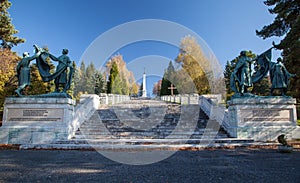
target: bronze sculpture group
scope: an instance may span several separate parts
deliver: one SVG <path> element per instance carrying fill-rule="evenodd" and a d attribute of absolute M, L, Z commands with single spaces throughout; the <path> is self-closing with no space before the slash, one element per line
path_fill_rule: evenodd
<path fill-rule="evenodd" d="M 289 79 L 297 75 L 289 73 L 283 64 L 281 58 L 277 58 L 277 64 L 271 61 L 271 48 L 255 58 L 251 58 L 247 56 L 246 51 L 241 51 L 238 61 L 232 74 L 230 80 L 230 87 L 236 94 L 235 96 L 241 97 L 246 96 L 253 96 L 248 90 L 253 84 L 260 81 L 269 73 L 271 82 L 271 91 L 270 93 L 272 96 L 275 89 L 280 89 L 282 96 L 285 96 L 289 85 Z M 56 93 L 65 93 L 70 87 L 74 70 L 70 59 L 67 55 L 69 50 L 63 49 L 62 56 L 56 57 L 34 44 L 35 51 L 35 55 L 30 57 L 28 52 L 23 52 L 23 58 L 19 62 L 16 69 L 19 83 L 18 87 L 15 91 L 18 96 L 22 96 L 22 92 L 30 83 L 30 62 L 36 59 L 36 64 L 42 79 L 45 83 L 54 80 Z M 55 73 L 50 73 L 50 67 L 47 61 L 47 58 L 58 62 Z M 252 67 L 255 62 L 255 72 L 252 72 Z"/>
<path fill-rule="evenodd" d="M 67 48 L 62 50 L 62 56 L 56 57 L 34 44 L 35 51 L 35 55 L 30 57 L 28 52 L 23 52 L 23 58 L 19 62 L 16 69 L 17 71 L 18 82 L 18 87 L 15 91 L 18 96 L 22 96 L 22 92 L 30 83 L 30 62 L 36 59 L 36 64 L 41 77 L 44 82 L 48 82 L 54 79 L 55 87 L 55 93 L 60 93 L 58 92 L 65 93 L 69 89 L 72 81 L 73 69 L 70 58 L 67 56 L 68 52 Z M 58 61 L 58 65 L 56 67 L 56 71 L 53 73 L 50 72 L 50 66 L 47 61 L 47 57 L 54 61 Z M 60 90 L 62 86 L 62 91 Z"/>
<path fill-rule="evenodd" d="M 230 85 L 232 90 L 236 93 L 235 97 L 254 96 L 248 92 L 248 88 L 252 86 L 254 82 L 255 83 L 261 81 L 269 72 L 270 76 L 271 86 L 271 90 L 270 95 L 273 95 L 273 91 L 276 89 L 280 90 L 282 96 L 286 96 L 286 94 L 289 84 L 289 79 L 297 75 L 289 73 L 283 64 L 281 58 L 278 58 L 277 63 L 271 61 L 271 48 L 262 54 L 253 59 L 247 56 L 245 51 L 241 52 L 237 63 L 233 72 L 230 79 Z M 255 62 L 256 67 L 254 72 L 252 72 L 252 66 Z"/>

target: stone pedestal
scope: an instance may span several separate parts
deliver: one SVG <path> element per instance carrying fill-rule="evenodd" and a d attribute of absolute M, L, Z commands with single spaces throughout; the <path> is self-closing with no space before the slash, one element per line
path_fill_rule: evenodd
<path fill-rule="evenodd" d="M 74 114 L 74 107 L 75 103 L 72 99 L 66 98 L 40 98 L 26 97 L 18 98 L 13 97 L 9 98 L 6 98 L 4 106 L 3 125 L 0 129 L 0 144 L 29 144 L 46 143 L 50 143 L 57 140 L 64 140 L 68 139 L 72 126 L 71 126 Z"/>
<path fill-rule="evenodd" d="M 233 130 L 234 137 L 241 138 L 250 138 L 256 141 L 275 141 L 280 134 L 286 134 L 288 139 L 293 138 L 293 132 L 299 130 L 297 123 L 296 106 L 295 108 L 296 99 L 284 97 L 255 97 L 251 98 L 244 97 L 240 98 L 235 98 L 228 102 L 229 105 L 228 112 L 229 121 L 232 132 Z"/>

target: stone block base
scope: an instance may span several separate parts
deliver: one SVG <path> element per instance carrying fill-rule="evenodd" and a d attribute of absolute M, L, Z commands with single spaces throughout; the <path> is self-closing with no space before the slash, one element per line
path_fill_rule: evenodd
<path fill-rule="evenodd" d="M 72 129 L 71 123 L 73 119 L 74 113 L 74 108 L 75 102 L 68 98 L 38 98 L 26 97 L 18 98 L 12 97 L 10 98 L 6 98 L 4 106 L 3 125 L 0 129 L 0 144 L 29 144 L 50 143 L 57 140 L 64 140 L 68 139 L 69 134 Z"/>
<path fill-rule="evenodd" d="M 229 122 L 233 132 L 233 137 L 242 138 L 250 138 L 256 141 L 276 141 L 279 135 L 283 134 L 287 135 L 287 139 L 295 139 L 298 131 L 300 127 L 297 127 L 296 107 L 295 106 L 296 100 L 292 98 L 282 97 L 242 97 L 240 98 L 235 98 L 228 102 L 229 106 L 228 111 Z"/>

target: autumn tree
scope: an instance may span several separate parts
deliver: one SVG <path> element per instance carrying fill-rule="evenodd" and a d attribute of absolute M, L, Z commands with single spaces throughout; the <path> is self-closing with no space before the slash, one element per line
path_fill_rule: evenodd
<path fill-rule="evenodd" d="M 18 62 L 21 58 L 15 53 L 8 49 L 0 48 L 0 96 L 0 114 L 2 110 L 3 112 L 3 106 L 5 97 L 14 95 L 14 91 L 18 86 L 18 85 L 15 68 Z"/>
<path fill-rule="evenodd" d="M 137 95 L 139 91 L 139 87 L 140 87 L 138 83 L 134 83 L 136 84 L 131 85 L 130 91 L 130 95 Z"/>
<path fill-rule="evenodd" d="M 269 7 L 269 13 L 276 15 L 274 21 L 270 24 L 263 27 L 260 31 L 256 31 L 257 35 L 264 39 L 275 36 L 284 38 L 278 44 L 274 44 L 275 48 L 283 51 L 282 54 L 284 58 L 284 63 L 287 69 L 292 73 L 294 73 L 300 76 L 300 65 L 299 67 L 300 59 L 300 24 L 300 0 L 267 0 L 263 3 Z M 292 78 L 290 88 L 291 94 L 299 100 L 300 98 L 300 82 L 299 78 Z"/>
<path fill-rule="evenodd" d="M 153 95 L 160 96 L 161 87 L 162 83 L 162 80 L 157 81 L 159 82 L 154 83 L 153 89 L 152 92 Z"/>
<path fill-rule="evenodd" d="M 11 22 L 11 19 L 8 10 L 12 4 L 7 0 L 1 0 L 0 3 L 0 38 L 1 42 L 0 47 L 0 99 L 0 113 L 2 112 L 5 97 L 12 95 L 14 95 L 14 90 L 18 87 L 16 74 L 15 70 L 17 63 L 21 58 L 17 56 L 18 55 L 10 50 L 10 49 L 20 43 L 22 43 L 26 40 L 13 36 L 18 32 L 15 28 Z M 1 113 L 0 115 L 0 119 L 2 117 Z"/>
<path fill-rule="evenodd" d="M 198 95 L 199 94 L 205 94 L 210 92 L 209 80 L 209 76 L 211 75 L 210 67 L 210 63 L 208 59 L 205 55 L 201 47 L 197 42 L 197 41 L 194 37 L 190 36 L 185 36 L 181 41 L 179 53 L 175 61 L 181 65 L 182 69 L 186 72 L 193 82 L 197 90 Z"/>
<path fill-rule="evenodd" d="M 106 65 L 107 73 L 111 73 L 112 66 L 115 64 L 118 70 L 118 74 L 116 74 L 114 79 L 114 83 L 109 82 L 107 86 L 107 91 L 111 90 L 110 91 L 111 93 L 127 95 L 132 94 L 137 94 L 138 90 L 138 87 L 135 81 L 135 78 L 132 72 L 128 70 L 126 66 L 126 62 L 123 60 L 123 56 L 119 54 L 118 54 L 116 55 L 115 55 L 109 59 Z M 110 89 L 109 88 L 109 87 L 113 87 Z"/>
<path fill-rule="evenodd" d="M 13 36 L 18 32 L 15 28 L 13 24 L 11 23 L 11 19 L 9 14 L 7 10 L 11 7 L 12 3 L 7 0 L 1 0 L 0 3 L 0 40 L 2 41 L 1 46 L 3 48 L 8 48 L 8 49 L 12 48 L 12 47 L 24 42 L 26 40 L 16 37 L 18 36 Z"/>

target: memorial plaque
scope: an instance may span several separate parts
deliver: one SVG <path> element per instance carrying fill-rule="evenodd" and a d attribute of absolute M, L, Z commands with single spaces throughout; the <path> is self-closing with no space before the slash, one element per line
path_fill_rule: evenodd
<path fill-rule="evenodd" d="M 243 118 L 244 122 L 256 122 L 260 121 L 265 122 L 277 122 L 275 121 L 287 122 L 291 121 L 291 115 L 292 111 L 288 109 L 253 109 L 249 110 L 241 110 L 241 116 L 245 117 Z"/>
<path fill-rule="evenodd" d="M 8 110 L 7 117 L 7 121 L 50 121 L 55 122 L 59 121 L 63 121 L 64 111 L 64 109 L 50 108 L 38 109 L 40 108 L 31 109 L 25 108 L 27 109 L 17 108 L 11 108 Z"/>

